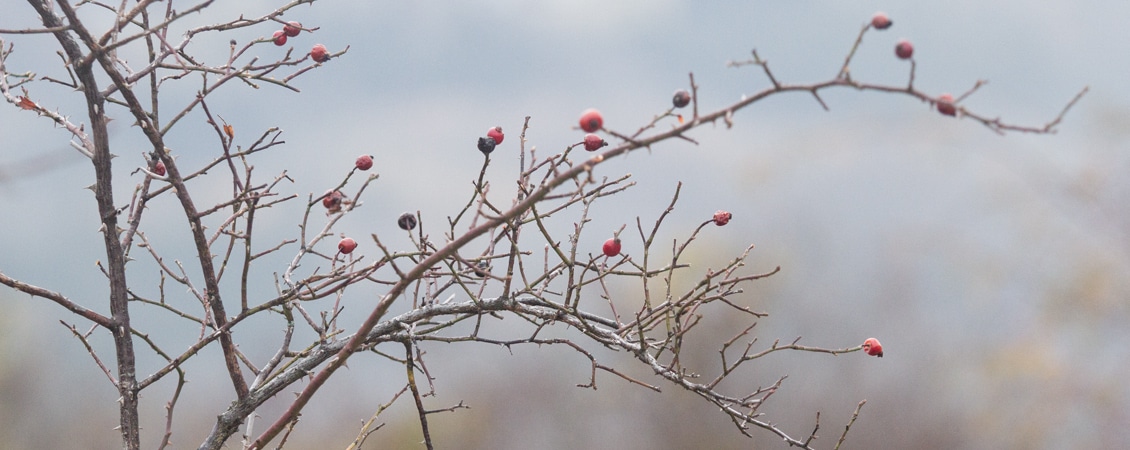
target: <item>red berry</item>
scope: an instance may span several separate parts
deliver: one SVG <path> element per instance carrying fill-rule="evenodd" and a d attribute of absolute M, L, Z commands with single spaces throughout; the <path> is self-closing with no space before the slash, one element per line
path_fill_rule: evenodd
<path fill-rule="evenodd" d="M 713 214 L 713 222 L 718 226 L 723 226 L 727 224 L 731 219 L 733 215 L 729 212 L 724 210 L 720 210 Z"/>
<path fill-rule="evenodd" d="M 320 44 L 315 44 L 312 48 L 310 54 L 311 58 L 316 62 L 327 62 L 330 58 L 328 51 L 324 45 Z"/>
<path fill-rule="evenodd" d="M 594 151 L 608 145 L 607 142 L 600 137 L 594 134 L 586 134 L 583 141 L 585 149 L 588 151 Z"/>
<path fill-rule="evenodd" d="M 688 91 L 680 89 L 675 92 L 673 98 L 673 106 L 676 108 L 682 108 L 688 105 L 692 99 L 691 95 Z"/>
<path fill-rule="evenodd" d="M 869 355 L 874 356 L 883 357 L 883 351 L 881 343 L 877 339 L 873 338 L 868 338 L 862 345 L 862 349 Z"/>
<path fill-rule="evenodd" d="M 886 13 L 882 12 L 876 12 L 873 16 L 871 20 L 871 26 L 879 30 L 884 30 L 890 27 L 893 23 L 889 18 Z"/>
<path fill-rule="evenodd" d="M 487 137 L 494 139 L 496 145 L 503 143 L 504 135 L 500 126 L 496 126 L 488 130 Z"/>
<path fill-rule="evenodd" d="M 323 206 L 331 211 L 335 211 L 339 209 L 343 199 L 344 195 L 339 191 L 333 190 L 335 191 L 328 191 L 322 200 Z"/>
<path fill-rule="evenodd" d="M 956 107 L 954 103 L 954 97 L 950 94 L 946 93 L 941 95 L 938 99 L 936 105 L 938 111 L 943 115 L 954 116 L 956 115 Z"/>
<path fill-rule="evenodd" d="M 606 256 L 610 257 L 614 257 L 620 254 L 621 248 L 621 242 L 618 238 L 614 237 L 607 240 L 603 245 L 602 251 Z"/>
<path fill-rule="evenodd" d="M 601 113 L 595 109 L 588 109 L 582 113 L 579 123 L 580 123 L 580 128 L 586 132 L 591 133 L 601 129 L 603 125 L 603 119 Z"/>
<path fill-rule="evenodd" d="M 283 30 L 286 35 L 290 37 L 294 37 L 298 35 L 301 31 L 301 24 L 295 21 L 291 21 L 285 25 Z"/>
<path fill-rule="evenodd" d="M 153 168 L 152 172 L 160 176 L 164 176 L 166 173 L 166 167 L 163 161 L 157 161 Z"/>
<path fill-rule="evenodd" d="M 913 45 L 907 40 L 904 39 L 899 41 L 896 45 L 895 52 L 898 58 L 903 59 L 910 59 L 913 55 Z"/>
<path fill-rule="evenodd" d="M 355 164 L 356 168 L 360 170 L 365 171 L 369 170 L 373 165 L 372 156 L 368 155 L 360 155 L 356 160 Z"/>
<path fill-rule="evenodd" d="M 287 40 L 287 36 L 285 32 L 281 30 L 274 32 L 272 36 L 273 41 L 276 46 L 282 46 L 286 44 Z"/>
<path fill-rule="evenodd" d="M 350 254 L 357 247 L 357 243 L 353 238 L 345 237 L 339 242 L 338 247 L 339 251 L 344 254 Z"/>

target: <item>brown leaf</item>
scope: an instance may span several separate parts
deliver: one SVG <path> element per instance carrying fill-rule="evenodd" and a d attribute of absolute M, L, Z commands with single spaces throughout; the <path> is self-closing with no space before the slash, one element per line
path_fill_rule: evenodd
<path fill-rule="evenodd" d="M 18 106 L 25 110 L 34 110 L 38 109 L 38 105 L 25 96 L 20 96 Z"/>

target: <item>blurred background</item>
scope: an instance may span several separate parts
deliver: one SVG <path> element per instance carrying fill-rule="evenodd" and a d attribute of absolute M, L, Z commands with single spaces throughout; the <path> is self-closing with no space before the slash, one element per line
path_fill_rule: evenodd
<path fill-rule="evenodd" d="M 786 2 L 566 1 L 496 1 L 434 5 L 412 2 L 322 2 L 285 15 L 319 31 L 294 37 L 287 46 L 259 45 L 250 50 L 263 61 L 306 52 L 315 41 L 348 53 L 293 81 L 300 94 L 274 86 L 231 83 L 209 98 L 209 107 L 236 128 L 236 143 L 246 147 L 270 126 L 281 127 L 286 144 L 252 159 L 260 182 L 287 171 L 301 200 L 263 214 L 255 226 L 259 247 L 297 236 L 302 200 L 337 184 L 360 154 L 374 154 L 380 178 L 336 231 L 363 237 L 375 232 L 407 248 L 393 221 L 402 211 L 421 211 L 434 240 L 466 201 L 482 160 L 473 142 L 491 126 L 502 125 L 508 137 L 491 158 L 492 195 L 505 205 L 517 170 L 517 137 L 525 116 L 531 116 L 528 142 L 546 156 L 580 140 L 575 120 L 586 107 L 602 110 L 607 128 L 628 134 L 662 112 L 694 72 L 701 111 L 713 111 L 770 86 L 759 67 L 726 68 L 756 48 L 782 83 L 808 83 L 833 79 L 860 29 L 878 9 L 894 19 L 891 30 L 867 33 L 850 69 L 856 81 L 905 85 L 910 65 L 892 55 L 898 38 L 915 44 L 916 87 L 928 92 L 961 94 L 983 78 L 990 82 L 962 104 L 970 110 L 1011 123 L 1038 126 L 1052 120 L 1082 87 L 1091 89 L 1052 135 L 996 134 L 973 121 L 944 117 L 911 97 L 843 89 L 822 92 L 828 112 L 807 94 L 776 95 L 736 114 L 733 128 L 705 126 L 690 134 L 700 145 L 674 140 L 598 167 L 598 178 L 632 173 L 637 186 L 594 206 L 581 246 L 594 250 L 621 224 L 629 224 L 624 252 L 639 252 L 634 222 L 653 223 L 681 180 L 682 196 L 660 239 L 683 239 L 718 208 L 734 212 L 730 226 L 705 230 L 689 255 L 692 276 L 721 265 L 754 243 L 748 271 L 783 270 L 748 286 L 740 301 L 768 314 L 753 331 L 764 346 L 776 339 L 832 348 L 856 346 L 869 336 L 883 341 L 886 358 L 778 352 L 735 375 L 733 388 L 749 390 L 789 376 L 761 413 L 795 438 L 808 435 L 820 410 L 819 448 L 831 448 L 860 400 L 868 400 L 844 448 L 1130 448 L 1130 217 L 1125 206 L 1130 199 L 1130 59 L 1130 3 L 1115 1 Z M 665 388 L 659 394 L 599 372 L 596 391 L 574 387 L 589 380 L 589 360 L 565 348 L 425 344 L 436 393 L 426 404 L 435 410 L 463 402 L 472 408 L 432 416 L 432 435 L 439 448 L 785 448 L 776 436 L 757 430 L 747 439 L 716 408 L 637 367 L 628 354 L 597 353 L 603 362 Z M 107 286 L 95 262 L 104 257 L 90 185 L 93 171 L 49 120 L 5 106 L 0 121 L 0 272 L 56 291 L 105 314 Z M 4 288 L 0 301 L 0 440 L 6 448 L 110 448 L 119 446 L 114 389 L 61 320 L 88 328 L 57 305 Z M 291 448 L 345 448 L 366 420 L 403 385 L 403 367 L 369 354 L 351 360 L 304 413 Z M 194 448 L 233 396 L 216 348 L 188 363 L 189 382 L 175 412 L 174 448 Z M 144 224 L 155 249 L 191 268 L 194 257 L 180 208 L 167 196 L 152 203 Z M 112 112 L 117 202 L 124 205 L 138 182 L 146 144 L 123 109 Z M 52 36 L 5 35 L 14 48 L 7 70 L 66 80 Z M 197 168 L 220 155 L 214 134 L 194 112 L 167 136 L 181 167 Z M 406 397 L 386 412 L 366 448 L 423 448 L 413 406 Z M 134 322 L 176 352 L 200 331 L 154 308 L 136 308 Z M 269 36 L 277 27 L 266 24 L 230 34 L 200 36 L 187 50 L 212 66 L 227 60 L 229 38 L 242 42 Z M 741 329 L 745 317 L 709 316 L 704 327 L 718 332 L 695 341 L 699 372 L 714 375 L 717 344 Z M 265 362 L 277 345 L 282 326 L 277 317 L 254 322 L 235 336 L 249 356 Z M 28 86 L 32 99 L 79 122 L 87 121 L 81 95 L 42 81 Z M 191 27 L 266 13 L 277 1 L 220 2 L 182 24 Z M 144 445 L 158 445 L 172 379 L 145 391 Z M 163 87 L 163 123 L 191 99 L 201 81 L 191 76 Z M 156 296 L 158 271 L 136 248 L 129 276 L 138 290 Z M 257 267 L 253 296 L 272 298 L 275 276 L 291 258 L 282 255 Z M 231 193 L 222 170 L 191 185 L 201 204 Z M 0 30 L 39 25 L 29 6 L 13 1 L 0 19 Z M 345 295 L 346 314 L 363 316 L 380 291 L 361 287 Z M 513 319 L 489 324 L 495 336 L 520 337 L 529 332 Z M 108 365 L 113 353 L 109 335 L 97 331 L 91 339 Z M 139 345 L 142 377 L 161 366 L 158 359 Z M 279 402 L 262 411 L 259 431 L 278 415 Z M 192 302 L 182 287 L 169 285 L 169 301 Z M 109 18 L 93 14 L 87 26 L 100 31 Z M 134 69 L 144 66 L 141 53 L 122 55 Z M 562 239 L 579 213 L 559 220 Z M 618 292 L 625 303 L 639 302 L 633 288 Z"/>

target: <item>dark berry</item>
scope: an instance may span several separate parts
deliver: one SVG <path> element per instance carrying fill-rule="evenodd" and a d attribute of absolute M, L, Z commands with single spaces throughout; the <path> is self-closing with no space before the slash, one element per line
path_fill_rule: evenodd
<path fill-rule="evenodd" d="M 415 228 L 417 224 L 417 219 L 415 215 L 411 213 L 407 212 L 399 216 L 397 223 L 399 227 L 404 230 L 411 230 Z"/>
<path fill-rule="evenodd" d="M 673 98 L 673 106 L 676 108 L 682 108 L 688 105 L 692 99 L 691 95 L 688 91 L 680 89 L 675 92 Z"/>
<path fill-rule="evenodd" d="M 496 142 L 493 138 L 487 137 L 479 137 L 477 145 L 478 149 L 483 153 L 488 155 L 494 150 L 496 146 Z"/>

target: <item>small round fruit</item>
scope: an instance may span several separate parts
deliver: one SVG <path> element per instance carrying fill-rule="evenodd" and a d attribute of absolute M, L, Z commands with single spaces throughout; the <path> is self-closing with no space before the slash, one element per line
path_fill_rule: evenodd
<path fill-rule="evenodd" d="M 501 144 L 504 139 L 504 135 L 501 127 L 499 125 L 488 130 L 487 137 L 494 139 L 496 145 Z"/>
<path fill-rule="evenodd" d="M 489 137 L 480 137 L 478 140 L 477 147 L 480 151 L 486 155 L 489 155 L 494 150 L 496 146 L 496 142 L 493 138 Z"/>
<path fill-rule="evenodd" d="M 287 40 L 287 36 L 285 32 L 281 30 L 278 30 L 273 33 L 272 37 L 273 41 L 276 46 L 282 46 L 286 44 Z"/>
<path fill-rule="evenodd" d="M 946 93 L 941 95 L 937 100 L 936 107 L 941 114 L 949 116 L 956 116 L 956 107 L 954 103 L 954 97 L 950 94 Z"/>
<path fill-rule="evenodd" d="M 621 248 L 621 242 L 618 238 L 614 237 L 607 240 L 603 245 L 602 250 L 605 255 L 609 257 L 614 257 L 620 254 Z"/>
<path fill-rule="evenodd" d="M 871 26 L 879 30 L 884 30 L 890 27 L 893 23 L 885 12 L 876 12 L 873 16 L 871 20 Z"/>
<path fill-rule="evenodd" d="M 373 161 L 372 156 L 368 155 L 361 155 L 356 159 L 355 164 L 356 168 L 360 170 L 365 171 L 369 170 L 373 165 Z"/>
<path fill-rule="evenodd" d="M 332 211 L 340 208 L 344 195 L 339 191 L 336 190 L 332 191 L 328 191 L 321 201 L 324 207 Z"/>
<path fill-rule="evenodd" d="M 676 108 L 682 108 L 686 106 L 690 103 L 691 99 L 691 95 L 688 91 L 680 89 L 675 92 L 673 96 L 673 106 Z"/>
<path fill-rule="evenodd" d="M 729 212 L 724 210 L 720 210 L 715 212 L 712 219 L 716 226 L 723 226 L 727 224 L 731 219 L 733 215 Z"/>
<path fill-rule="evenodd" d="M 895 51 L 896 56 L 901 59 L 910 59 L 913 55 L 914 48 L 912 44 L 907 40 L 903 39 L 896 44 Z"/>
<path fill-rule="evenodd" d="M 583 143 L 586 150 L 589 151 L 594 151 L 599 149 L 607 145 L 607 142 L 597 135 L 589 133 L 585 135 Z"/>
<path fill-rule="evenodd" d="M 328 61 L 330 58 L 328 51 L 323 44 L 315 44 L 312 48 L 310 55 L 312 60 L 319 63 Z"/>
<path fill-rule="evenodd" d="M 881 343 L 877 339 L 873 338 L 869 338 L 864 341 L 862 348 L 867 354 L 872 356 L 883 357 L 883 351 Z"/>
<path fill-rule="evenodd" d="M 357 247 L 357 243 L 353 238 L 345 237 L 339 242 L 338 247 L 339 251 L 344 254 L 350 254 Z"/>
<path fill-rule="evenodd" d="M 417 224 L 417 219 L 414 213 L 406 212 L 401 215 L 397 218 L 397 223 L 400 228 L 404 230 L 411 230 L 415 228 Z"/>
<path fill-rule="evenodd" d="M 295 21 L 291 21 L 285 25 L 283 30 L 286 35 L 290 37 L 294 37 L 298 35 L 301 31 L 301 24 Z"/>
<path fill-rule="evenodd" d="M 478 262 L 474 269 L 474 273 L 478 276 L 482 278 L 486 278 L 489 274 L 490 269 L 489 264 L 486 260 L 483 260 Z"/>
<path fill-rule="evenodd" d="M 588 109 L 582 113 L 579 122 L 581 129 L 588 133 L 592 133 L 602 128 L 603 124 L 603 119 L 601 113 L 595 109 Z"/>
<path fill-rule="evenodd" d="M 153 168 L 152 172 L 160 176 L 164 176 L 166 173 L 166 167 L 163 161 L 157 161 Z"/>

